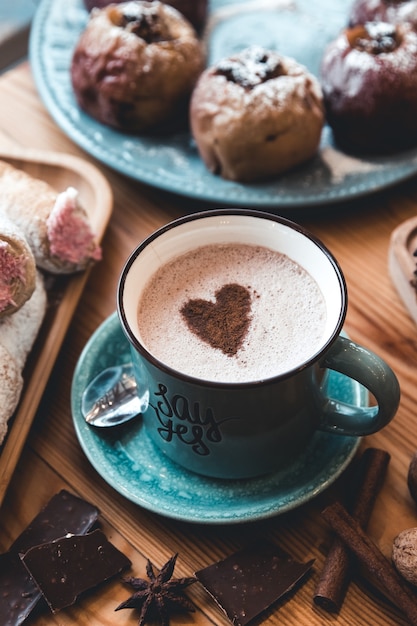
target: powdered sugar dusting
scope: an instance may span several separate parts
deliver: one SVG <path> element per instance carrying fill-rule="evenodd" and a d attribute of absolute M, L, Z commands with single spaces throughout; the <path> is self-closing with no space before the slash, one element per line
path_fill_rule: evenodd
<path fill-rule="evenodd" d="M 371 70 L 375 73 L 382 73 L 393 76 L 400 72 L 405 74 L 411 71 L 415 71 L 416 66 L 417 46 L 417 33 L 407 29 L 402 34 L 400 45 L 394 50 L 375 55 L 351 47 L 345 33 L 340 34 L 338 38 L 329 46 L 326 56 L 335 56 L 343 58 L 343 63 L 346 68 L 346 72 L 350 70 L 351 74 L 358 71 L 358 76 L 362 76 L 365 71 Z M 381 31 L 381 24 L 377 28 Z M 324 81 L 326 77 L 324 73 L 323 77 Z"/>
<path fill-rule="evenodd" d="M 245 87 L 253 87 L 261 83 L 281 75 L 283 72 L 281 61 L 279 57 L 270 55 L 267 51 L 258 46 L 252 46 L 242 52 L 239 56 L 223 59 L 218 62 L 216 66 L 216 72 L 225 75 L 228 79 Z"/>
<path fill-rule="evenodd" d="M 417 25 L 417 0 L 412 0 L 392 2 L 381 2 L 381 0 L 368 0 L 365 2 L 356 0 L 352 7 L 351 20 L 351 24 L 359 24 L 368 21 L 385 21 L 394 24 L 408 22 L 414 26 Z"/>
<path fill-rule="evenodd" d="M 271 50 L 267 51 L 257 46 L 252 46 L 231 57 L 222 60 L 214 66 L 205 71 L 205 76 L 211 76 L 211 80 L 204 85 L 206 95 L 205 100 L 208 107 L 213 103 L 213 113 L 217 108 L 215 103 L 220 104 L 225 115 L 225 108 L 230 116 L 234 110 L 234 114 L 239 116 L 247 107 L 266 110 L 272 106 L 277 109 L 291 108 L 296 109 L 300 108 L 311 109 L 315 106 L 320 110 L 322 98 L 321 88 L 317 79 L 307 72 L 306 68 L 291 58 L 279 54 Z M 209 89 L 214 91 L 209 96 Z"/>

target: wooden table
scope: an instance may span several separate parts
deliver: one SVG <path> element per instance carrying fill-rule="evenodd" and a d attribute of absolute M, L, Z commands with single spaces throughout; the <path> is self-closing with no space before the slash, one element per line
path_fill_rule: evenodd
<path fill-rule="evenodd" d="M 314 626 L 328 623 L 346 625 L 397 625 L 406 623 L 400 613 L 380 595 L 372 592 L 360 575 L 351 583 L 341 613 L 332 616 L 313 604 L 312 597 L 332 534 L 319 513 L 337 494 L 339 481 L 316 499 L 289 513 L 257 523 L 217 526 L 193 524 L 171 520 L 145 510 L 125 499 L 115 491 L 95 472 L 82 452 L 73 428 L 70 407 L 70 387 L 75 364 L 86 342 L 101 322 L 115 310 L 116 283 L 124 261 L 135 245 L 157 227 L 193 209 L 206 208 L 202 202 L 184 200 L 134 182 L 98 164 L 112 186 L 115 200 L 114 212 L 103 243 L 104 259 L 93 270 L 70 327 L 0 512 L 0 549 L 5 550 L 48 500 L 63 487 L 95 504 L 100 508 L 102 526 L 110 540 L 132 560 L 135 575 L 145 577 L 146 557 L 160 568 L 173 553 L 179 552 L 175 576 L 186 576 L 243 546 L 256 536 L 268 536 L 298 560 L 316 559 L 312 574 L 296 595 L 270 612 L 263 623 Z M 302 223 L 320 237 L 336 255 L 345 273 L 350 297 L 346 329 L 352 338 L 380 354 L 396 372 L 402 389 L 401 405 L 393 422 L 380 433 L 364 438 L 361 448 L 373 446 L 387 450 L 391 456 L 387 477 L 368 526 L 368 533 L 389 559 L 394 537 L 403 529 L 417 525 L 417 509 L 409 494 L 406 479 L 411 456 L 417 448 L 417 351 L 416 329 L 392 285 L 387 269 L 387 256 L 390 234 L 398 224 L 417 213 L 417 179 L 375 196 L 321 210 L 291 211 L 290 217 Z M 24 63 L 0 77 L 0 131 L 21 146 L 62 151 L 86 157 L 56 126 L 37 95 L 28 64 Z M 114 612 L 114 608 L 129 595 L 127 589 L 117 580 L 88 595 L 74 606 L 55 615 L 43 614 L 30 623 L 87 626 L 136 624 L 135 615 L 127 611 Z M 171 623 L 225 626 L 229 623 L 200 585 L 193 585 L 187 593 L 196 606 L 196 613 L 177 616 Z"/>

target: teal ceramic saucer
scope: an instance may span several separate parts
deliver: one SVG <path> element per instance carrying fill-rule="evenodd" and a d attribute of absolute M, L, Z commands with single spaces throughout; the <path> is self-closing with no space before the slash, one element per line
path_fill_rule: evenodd
<path fill-rule="evenodd" d="M 255 479 L 227 481 L 203 477 L 182 468 L 165 457 L 149 439 L 139 418 L 116 429 L 98 429 L 86 424 L 81 413 L 81 398 L 86 385 L 105 367 L 128 362 L 130 358 L 129 345 L 120 327 L 117 315 L 115 312 L 101 324 L 89 340 L 81 354 L 74 373 L 71 395 L 73 421 L 81 447 L 92 465 L 102 478 L 126 498 L 149 510 L 170 518 L 196 523 L 215 524 L 240 523 L 263 519 L 289 511 L 311 500 L 334 482 L 351 461 L 359 445 L 360 438 L 320 433 L 316 434 L 304 454 L 295 460 L 291 466 L 275 473 Z M 367 402 L 367 391 L 355 381 L 332 371 L 329 384 L 332 396 L 355 405 L 365 406 Z"/>

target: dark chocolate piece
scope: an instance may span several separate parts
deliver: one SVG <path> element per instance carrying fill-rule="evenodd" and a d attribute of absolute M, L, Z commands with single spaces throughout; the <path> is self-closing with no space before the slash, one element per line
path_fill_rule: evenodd
<path fill-rule="evenodd" d="M 90 530 L 97 521 L 99 512 L 96 507 L 65 490 L 62 490 L 52 498 L 14 542 L 8 551 L 25 553 L 31 547 L 52 541 L 70 534 L 84 534 Z"/>
<path fill-rule="evenodd" d="M 88 532 L 96 522 L 99 514 L 98 509 L 87 502 L 66 491 L 62 490 L 52 498 L 21 534 L 17 538 L 5 554 L 0 555 L 0 617 L 2 626 L 19 626 L 31 613 L 43 596 L 19 558 L 18 552 L 25 552 L 34 546 L 58 539 L 68 533 L 81 534 Z"/>
<path fill-rule="evenodd" d="M 38 602 L 41 596 L 40 592 L 21 562 L 17 553 L 7 552 L 0 555 L 0 621 L 3 626 L 17 626 L 23 623 L 30 614 Z"/>
<path fill-rule="evenodd" d="M 112 578 L 131 565 L 130 560 L 109 542 L 103 532 L 98 529 L 86 535 L 70 535 L 49 543 L 33 547 L 21 557 L 23 563 L 41 591 L 52 612 L 56 612 L 73 604 L 81 594 Z"/>
<path fill-rule="evenodd" d="M 195 573 L 196 577 L 202 584 L 235 626 L 244 626 L 258 616 L 295 587 L 313 566 L 314 559 L 305 564 L 294 561 L 274 544 L 266 541 L 245 548 L 226 558 Z"/>

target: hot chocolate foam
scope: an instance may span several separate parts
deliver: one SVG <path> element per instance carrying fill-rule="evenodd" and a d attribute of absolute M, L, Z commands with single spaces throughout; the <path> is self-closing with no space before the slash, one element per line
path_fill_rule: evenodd
<path fill-rule="evenodd" d="M 138 310 L 138 323 L 142 342 L 153 355 L 171 367 L 194 377 L 222 382 L 244 382 L 266 379 L 293 369 L 315 354 L 322 344 L 322 337 L 326 320 L 326 309 L 323 295 L 314 279 L 300 266 L 285 255 L 263 247 L 243 244 L 215 244 L 198 248 L 174 259 L 162 267 L 152 276 L 141 297 Z M 202 302 L 205 313 L 211 308 L 216 312 L 216 294 L 223 293 L 226 286 L 240 285 L 250 296 L 250 308 L 245 313 L 249 322 L 236 352 L 232 354 L 223 350 L 202 333 L 197 333 L 184 313 L 190 303 Z M 220 321 L 227 327 L 228 319 L 237 318 L 235 309 L 213 318 L 215 326 Z"/>

